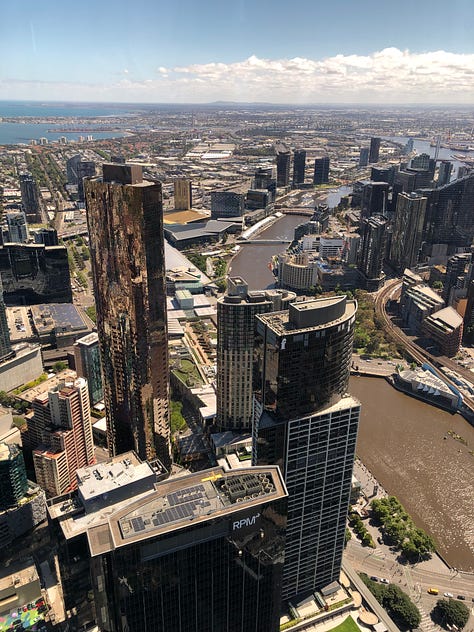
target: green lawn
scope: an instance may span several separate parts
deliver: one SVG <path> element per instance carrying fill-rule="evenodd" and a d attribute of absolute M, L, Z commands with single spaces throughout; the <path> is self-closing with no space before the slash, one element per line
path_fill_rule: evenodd
<path fill-rule="evenodd" d="M 351 616 L 348 616 L 341 624 L 336 627 L 331 629 L 331 632 L 360 632 L 360 628 L 356 623 Z"/>

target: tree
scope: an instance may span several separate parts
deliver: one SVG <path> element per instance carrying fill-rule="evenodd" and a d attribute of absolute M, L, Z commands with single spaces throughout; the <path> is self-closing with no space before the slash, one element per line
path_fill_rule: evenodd
<path fill-rule="evenodd" d="M 439 599 L 432 613 L 433 618 L 441 623 L 445 627 L 448 625 L 452 626 L 454 625 L 460 629 L 464 628 L 469 618 L 470 612 L 466 605 L 454 599 Z"/>
<path fill-rule="evenodd" d="M 63 361 L 58 361 L 54 363 L 52 368 L 55 372 L 59 372 L 67 368 L 68 368 L 68 363 Z"/>
<path fill-rule="evenodd" d="M 352 535 L 350 529 L 347 527 L 346 526 L 345 533 L 345 546 L 347 546 L 347 543 L 352 539 Z"/>

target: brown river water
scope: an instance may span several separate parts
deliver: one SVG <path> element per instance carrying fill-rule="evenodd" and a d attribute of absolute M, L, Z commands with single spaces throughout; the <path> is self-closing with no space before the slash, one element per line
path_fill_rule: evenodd
<path fill-rule="evenodd" d="M 474 456 L 468 452 L 474 450 L 474 428 L 459 415 L 453 415 L 397 391 L 383 379 L 352 376 L 350 382 L 350 392 L 362 402 L 362 409 L 357 448 L 357 454 L 387 492 L 398 497 L 417 525 L 428 532 L 435 538 L 439 552 L 452 566 L 468 571 L 474 571 Z M 448 435 L 450 429 L 467 441 L 467 446 Z"/>

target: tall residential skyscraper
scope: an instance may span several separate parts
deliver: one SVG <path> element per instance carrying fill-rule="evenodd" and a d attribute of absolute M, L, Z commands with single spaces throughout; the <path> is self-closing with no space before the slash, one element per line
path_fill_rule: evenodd
<path fill-rule="evenodd" d="M 170 463 L 169 389 L 163 221 L 161 183 L 143 180 L 141 167 L 117 164 L 104 164 L 102 177 L 84 181 L 97 313 L 97 326 L 101 353 L 107 421 L 107 437 L 110 455 L 117 455 L 133 448 L 143 460 L 157 456 L 168 468 Z"/>
<path fill-rule="evenodd" d="M 239 431 L 251 429 L 252 420 L 252 374 L 255 316 L 262 313 L 287 309 L 289 303 L 296 298 L 295 294 L 286 290 L 248 291 L 248 286 L 245 281 L 237 277 L 229 277 L 226 294 L 218 299 L 217 308 L 218 327 L 217 354 L 217 416 L 216 423 L 220 430 L 232 430 Z"/>
<path fill-rule="evenodd" d="M 67 180 L 69 184 L 78 184 L 77 167 L 82 158 L 80 154 L 76 154 L 70 158 L 66 162 L 66 170 Z"/>
<path fill-rule="evenodd" d="M 24 173 L 19 176 L 22 202 L 24 210 L 30 221 L 35 222 L 41 222 L 42 220 L 38 189 L 36 182 L 30 173 Z"/>
<path fill-rule="evenodd" d="M 28 431 L 30 442 L 34 447 L 33 460 L 37 482 L 51 498 L 74 489 L 76 482 L 76 469 L 92 464 L 95 462 L 87 380 L 78 377 L 74 382 L 62 382 L 48 392 L 38 396 L 33 403 L 34 418 L 28 420 Z"/>
<path fill-rule="evenodd" d="M 381 138 L 377 137 L 372 137 L 370 142 L 369 155 L 369 163 L 377 163 L 379 160 L 379 154 L 380 148 Z"/>
<path fill-rule="evenodd" d="M 290 179 L 290 171 L 291 155 L 289 149 L 285 146 L 280 144 L 276 146 L 276 154 L 277 176 L 277 187 L 285 187 L 289 185 Z"/>
<path fill-rule="evenodd" d="M 375 214 L 382 214 L 387 211 L 388 203 L 389 183 L 380 181 L 376 182 L 372 181 L 365 181 L 362 188 L 361 205 L 361 217 L 369 217 Z"/>
<path fill-rule="evenodd" d="M 329 182 L 329 170 L 330 162 L 329 157 L 323 157 L 315 159 L 314 169 L 313 184 L 316 185 L 324 184 Z"/>
<path fill-rule="evenodd" d="M 255 406 L 253 456 L 253 463 L 261 465 L 272 463 L 281 467 L 288 490 L 288 517 L 282 590 L 283 600 L 306 596 L 339 578 L 360 410 L 360 403 L 347 394 L 357 302 L 342 296 L 291 303 L 288 311 L 257 315 L 254 375 Z"/>
<path fill-rule="evenodd" d="M 190 210 L 192 207 L 192 181 L 184 178 L 174 179 L 174 204 L 175 210 L 179 211 L 184 210 Z"/>
<path fill-rule="evenodd" d="M 294 151 L 293 168 L 293 186 L 304 184 L 305 178 L 306 152 L 304 149 L 300 149 Z"/>
<path fill-rule="evenodd" d="M 357 266 L 363 280 L 365 287 L 368 291 L 376 291 L 382 286 L 385 279 L 385 275 L 382 268 L 385 255 L 387 236 L 387 227 L 388 221 L 386 217 L 382 215 L 375 215 L 361 220 L 360 229 L 361 240 L 357 260 Z"/>
<path fill-rule="evenodd" d="M 103 391 L 98 333 L 93 332 L 77 340 L 74 344 L 74 351 L 76 370 L 78 377 L 83 377 L 87 379 L 89 395 L 92 405 L 96 404 L 103 399 Z"/>
<path fill-rule="evenodd" d="M 397 198 L 397 204 L 395 214 L 390 254 L 390 259 L 393 265 L 398 269 L 402 271 L 406 268 L 412 268 L 417 264 L 421 248 L 423 227 L 425 215 L 427 198 L 418 193 L 400 193 Z"/>

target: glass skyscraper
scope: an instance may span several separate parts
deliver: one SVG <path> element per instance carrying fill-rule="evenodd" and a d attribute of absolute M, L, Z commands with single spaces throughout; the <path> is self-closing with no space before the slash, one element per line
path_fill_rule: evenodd
<path fill-rule="evenodd" d="M 255 411 L 253 433 L 253 462 L 259 465 L 273 463 L 281 466 L 288 491 L 288 517 L 282 589 L 283 601 L 306 596 L 339 578 L 344 541 L 344 536 L 361 404 L 347 393 L 352 349 L 353 333 L 357 303 L 342 296 L 292 303 L 288 311 L 257 315 L 254 372 L 254 389 Z"/>

